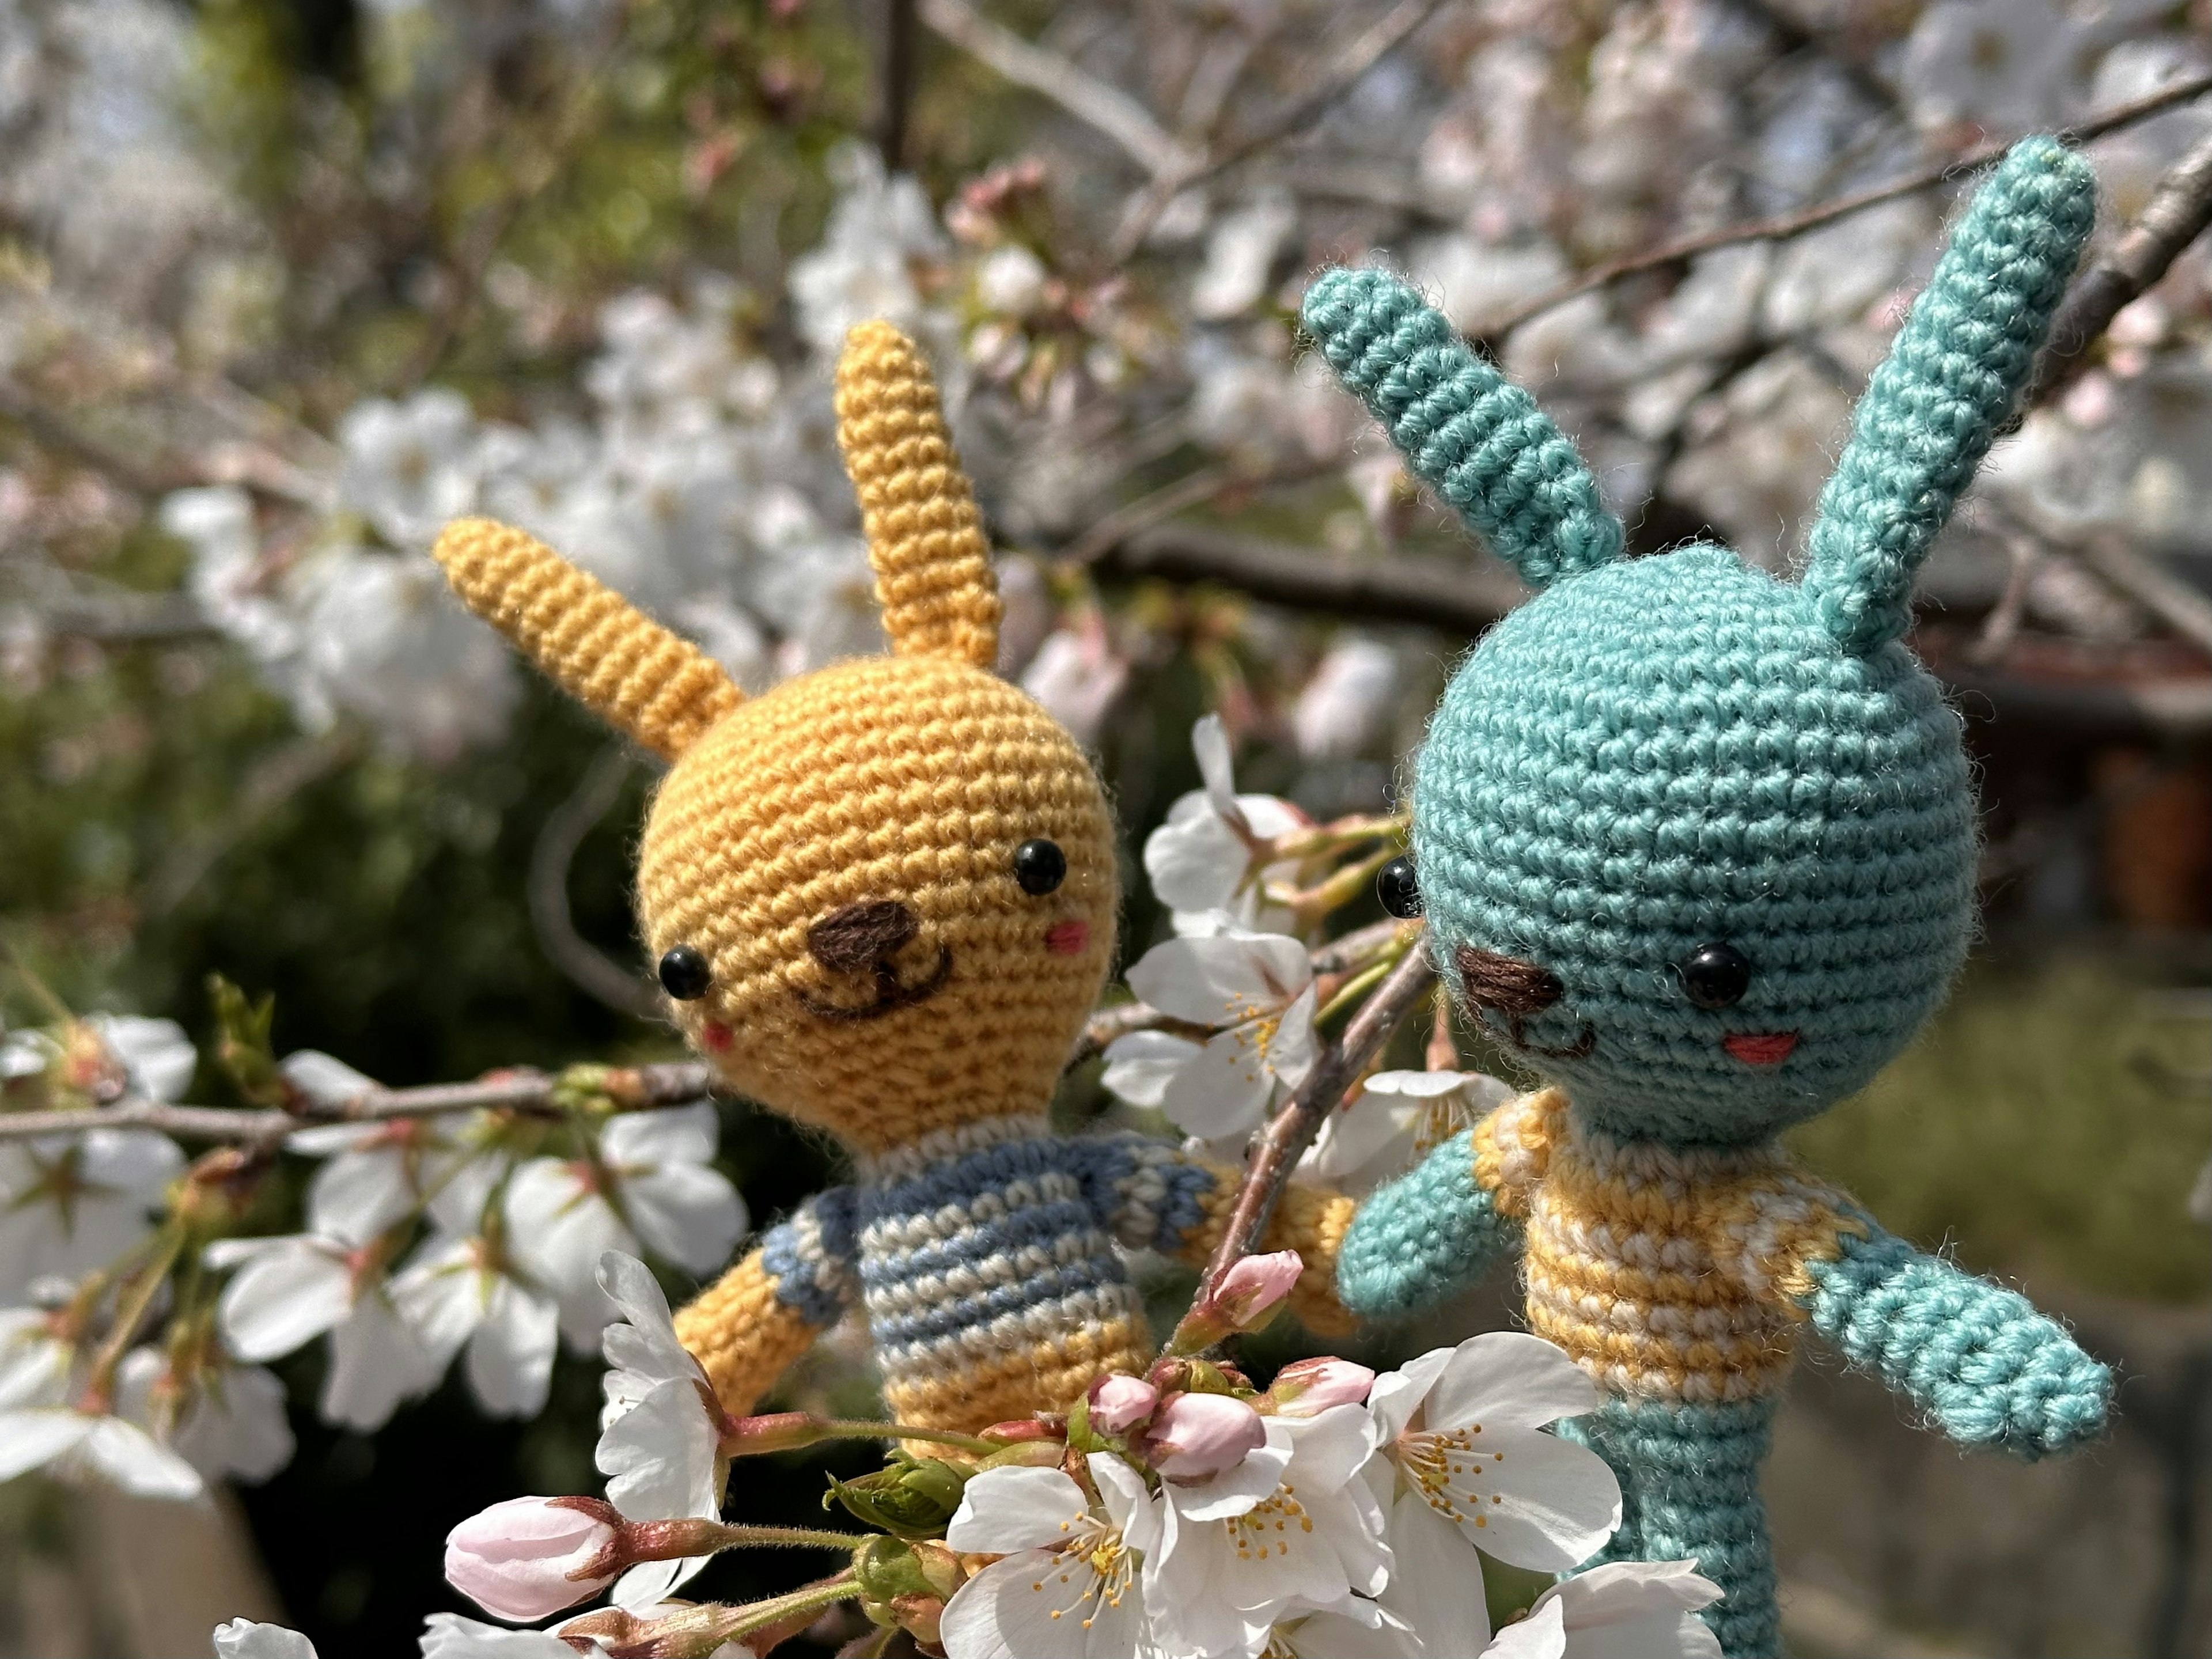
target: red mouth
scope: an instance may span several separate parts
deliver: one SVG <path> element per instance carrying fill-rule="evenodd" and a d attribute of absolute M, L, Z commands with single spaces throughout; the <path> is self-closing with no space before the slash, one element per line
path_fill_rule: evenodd
<path fill-rule="evenodd" d="M 1751 1066 L 1769 1066 L 1781 1064 L 1794 1050 L 1800 1037 L 1796 1031 L 1767 1034 L 1731 1034 L 1723 1038 L 1722 1046 L 1731 1057 Z"/>
<path fill-rule="evenodd" d="M 1054 924 L 1048 929 L 1045 938 L 1046 949 L 1053 954 L 1063 956 L 1079 956 L 1087 948 L 1091 932 L 1089 924 L 1082 920 L 1067 920 Z"/>

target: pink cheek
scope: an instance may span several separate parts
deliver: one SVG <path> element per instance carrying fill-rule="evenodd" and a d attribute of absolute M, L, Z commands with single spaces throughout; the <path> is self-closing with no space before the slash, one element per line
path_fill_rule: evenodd
<path fill-rule="evenodd" d="M 1045 936 L 1046 947 L 1050 953 L 1061 956 L 1075 956 L 1082 954 L 1088 948 L 1091 934 L 1090 924 L 1079 920 L 1070 920 L 1059 922 L 1048 928 Z"/>
<path fill-rule="evenodd" d="M 726 1052 L 732 1045 L 732 1034 L 729 1027 L 720 1021 L 711 1020 L 705 1023 L 702 1030 L 701 1039 L 705 1048 L 717 1054 Z"/>

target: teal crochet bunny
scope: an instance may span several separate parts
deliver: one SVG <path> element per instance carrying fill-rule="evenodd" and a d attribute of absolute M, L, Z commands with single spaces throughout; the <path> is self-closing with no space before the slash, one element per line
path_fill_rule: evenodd
<path fill-rule="evenodd" d="M 1440 972 L 1466 1007 L 1554 1085 L 1502 1107 L 1360 1209 L 1339 1262 L 1343 1302 L 1368 1316 L 1398 1316 L 1460 1289 L 1510 1248 L 1522 1252 L 1530 1328 L 1564 1346 L 1607 1391 L 1607 1403 L 1576 1428 L 1621 1477 L 1625 1517 L 1609 1558 L 1695 1559 L 1727 1594 L 1706 1617 L 1735 1659 L 1778 1652 L 1774 1573 L 1757 1482 L 1796 1329 L 1805 1322 L 1901 1392 L 1954 1439 L 2035 1457 L 2101 1431 L 2111 1376 L 2025 1300 L 1887 1235 L 1850 1197 L 1796 1170 L 1773 1137 L 1869 1082 L 1936 1008 L 1964 954 L 1975 915 L 1976 814 L 1957 717 L 1905 644 L 1912 574 L 2009 411 L 2094 219 L 2094 175 L 2054 140 L 2019 143 L 1975 198 L 1856 412 L 1851 443 L 1822 495 L 1803 580 L 1790 586 L 1709 544 L 1633 560 L 1582 458 L 1525 392 L 1501 380 L 1407 286 L 1380 270 L 1330 270 L 1306 295 L 1303 324 L 1340 380 L 1363 398 L 1414 469 L 1537 592 L 1484 638 L 1445 692 L 1415 768 L 1412 855 Z"/>

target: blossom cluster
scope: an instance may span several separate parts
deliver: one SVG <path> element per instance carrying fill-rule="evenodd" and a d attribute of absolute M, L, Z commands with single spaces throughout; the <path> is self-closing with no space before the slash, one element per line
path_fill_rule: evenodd
<path fill-rule="evenodd" d="M 558 1122 L 510 1111 L 318 1125 L 290 1133 L 288 1148 L 316 1161 L 300 1233 L 239 1235 L 266 1164 L 224 1150 L 191 1163 L 175 1141 L 155 1129 L 94 1127 L 0 1143 L 0 1480 L 37 1468 L 167 1498 L 197 1498 L 210 1480 L 264 1480 L 289 1462 L 294 1448 L 283 1387 L 266 1364 L 322 1337 L 330 1344 L 319 1408 L 325 1420 L 365 1432 L 380 1427 L 401 1402 L 434 1389 L 458 1358 L 477 1401 L 489 1414 L 532 1418 L 544 1408 L 557 1346 L 591 1353 L 616 1311 L 593 1276 L 605 1250 L 644 1251 L 699 1273 L 720 1267 L 748 1224 L 743 1200 L 713 1164 L 719 1130 L 711 1104 L 609 1115 L 610 1102 L 580 1095 Z M 198 1064 L 193 1046 L 173 1021 L 95 1015 L 8 1036 L 0 1054 L 10 1108 L 178 1099 Z M 337 1109 L 377 1085 L 331 1056 L 306 1049 L 270 1067 L 276 1088 L 300 1102 Z"/>
<path fill-rule="evenodd" d="M 1485 1334 L 1381 1374 L 1333 1357 L 1294 1363 L 1260 1391 L 1231 1366 L 1189 1356 L 1188 1332 L 1145 1375 L 1102 1376 L 1074 1408 L 957 1436 L 884 1424 L 839 1425 L 796 1413 L 732 1420 L 676 1338 L 659 1285 L 636 1260 L 610 1252 L 599 1277 L 624 1316 L 607 1331 L 606 1411 L 596 1461 L 608 1478 L 605 1498 L 512 1498 L 461 1523 L 447 1540 L 448 1578 L 499 1620 L 532 1624 L 605 1592 L 612 1606 L 544 1627 L 538 1643 L 440 1615 L 423 1636 L 425 1655 L 557 1653 L 654 1640 L 653 1652 L 708 1652 L 709 1643 L 755 1640 L 841 1596 L 951 1659 L 1098 1659 L 1172 1652 L 1195 1659 L 1489 1654 L 1499 1659 L 1565 1659 L 1601 1650 L 1707 1659 L 1719 1649 L 1695 1613 L 1719 1594 L 1687 1564 L 1612 1563 L 1563 1581 L 1492 1640 L 1481 1559 L 1554 1572 L 1576 1566 L 1601 1548 L 1621 1517 L 1620 1486 L 1601 1458 L 1552 1430 L 1597 1404 L 1596 1387 L 1553 1346 L 1516 1332 Z M 896 1452 L 882 1474 L 831 1487 L 866 1534 L 811 1534 L 721 1524 L 733 1462 L 844 1432 L 950 1443 Z M 852 1565 L 818 1589 L 744 1609 L 702 1607 L 669 1599 L 719 1548 L 761 1540 L 843 1548 Z M 1247 1260 L 1219 1287 L 1216 1315 L 1232 1330 L 1256 1324 L 1286 1295 L 1301 1264 L 1288 1254 Z"/>

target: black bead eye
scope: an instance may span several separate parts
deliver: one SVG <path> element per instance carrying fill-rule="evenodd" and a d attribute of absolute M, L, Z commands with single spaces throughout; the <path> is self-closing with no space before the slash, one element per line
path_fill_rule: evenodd
<path fill-rule="evenodd" d="M 1391 916 L 1404 920 L 1418 919 L 1424 912 L 1413 860 L 1409 855 L 1401 855 L 1382 866 L 1376 877 L 1376 892 L 1382 907 Z"/>
<path fill-rule="evenodd" d="M 1701 1009 L 1719 1010 L 1737 1003 L 1747 992 L 1753 970 L 1750 961 L 1734 947 L 1724 943 L 1711 943 L 1699 947 L 1676 964 L 1675 970 L 1687 998 Z"/>
<path fill-rule="evenodd" d="M 1040 896 L 1052 893 L 1061 885 L 1066 875 L 1067 863 L 1062 849 L 1049 839 L 1037 838 L 1023 842 L 1016 850 L 1012 865 L 1017 882 L 1026 893 Z"/>
<path fill-rule="evenodd" d="M 711 968 L 704 954 L 690 945 L 677 945 L 664 954 L 658 966 L 658 977 L 669 996 L 678 1000 L 695 1000 L 707 994 L 712 981 Z"/>

